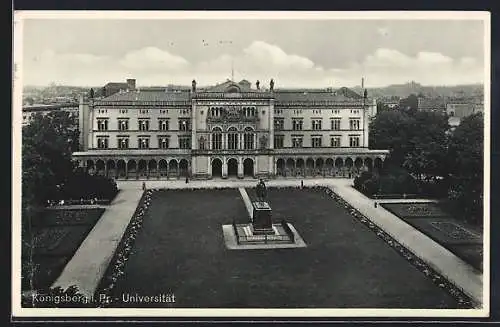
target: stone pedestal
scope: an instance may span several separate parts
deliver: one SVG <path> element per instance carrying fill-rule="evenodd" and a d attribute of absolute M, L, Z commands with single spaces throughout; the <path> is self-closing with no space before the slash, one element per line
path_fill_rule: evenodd
<path fill-rule="evenodd" d="M 266 202 L 252 202 L 253 208 L 253 214 L 252 221 L 253 233 L 256 235 L 261 235 L 265 234 L 270 235 L 274 234 L 271 215 L 272 211 L 270 205 Z"/>

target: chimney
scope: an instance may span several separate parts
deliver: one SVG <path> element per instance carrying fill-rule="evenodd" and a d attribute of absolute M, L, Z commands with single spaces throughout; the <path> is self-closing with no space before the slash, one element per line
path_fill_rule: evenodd
<path fill-rule="evenodd" d="M 136 86 L 136 79 L 127 79 L 126 81 L 128 86 L 128 90 L 132 91 L 135 90 Z"/>

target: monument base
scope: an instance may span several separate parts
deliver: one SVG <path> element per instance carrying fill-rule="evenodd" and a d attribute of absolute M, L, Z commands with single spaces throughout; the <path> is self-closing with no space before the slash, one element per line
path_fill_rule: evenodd
<path fill-rule="evenodd" d="M 307 246 L 304 241 L 295 229 L 292 224 L 288 223 L 283 224 L 273 224 L 273 234 L 254 234 L 252 225 L 247 223 L 248 224 L 230 224 L 222 226 L 226 247 L 231 250 L 269 249 L 286 248 L 301 248 Z"/>

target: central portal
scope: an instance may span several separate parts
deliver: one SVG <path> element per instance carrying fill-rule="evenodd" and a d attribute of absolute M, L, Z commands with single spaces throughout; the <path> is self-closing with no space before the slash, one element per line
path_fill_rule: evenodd
<path fill-rule="evenodd" d="M 231 177 L 236 177 L 238 174 L 238 163 L 236 159 L 232 158 L 227 161 L 228 176 Z"/>

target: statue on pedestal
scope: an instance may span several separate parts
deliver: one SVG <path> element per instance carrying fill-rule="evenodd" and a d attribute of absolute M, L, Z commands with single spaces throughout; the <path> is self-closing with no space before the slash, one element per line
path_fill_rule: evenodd
<path fill-rule="evenodd" d="M 274 89 L 274 84 L 275 84 L 273 79 L 271 79 L 270 82 L 270 91 L 273 91 Z"/>
<path fill-rule="evenodd" d="M 196 84 L 197 84 L 195 79 L 194 81 L 193 79 L 192 84 L 192 92 L 196 92 Z"/>
<path fill-rule="evenodd" d="M 258 184 L 257 183 L 256 192 L 257 198 L 259 202 L 265 202 L 267 195 L 267 190 L 264 182 L 261 178 Z"/>
<path fill-rule="evenodd" d="M 257 90 L 260 90 L 260 82 L 258 79 L 256 82 L 256 86 Z"/>

